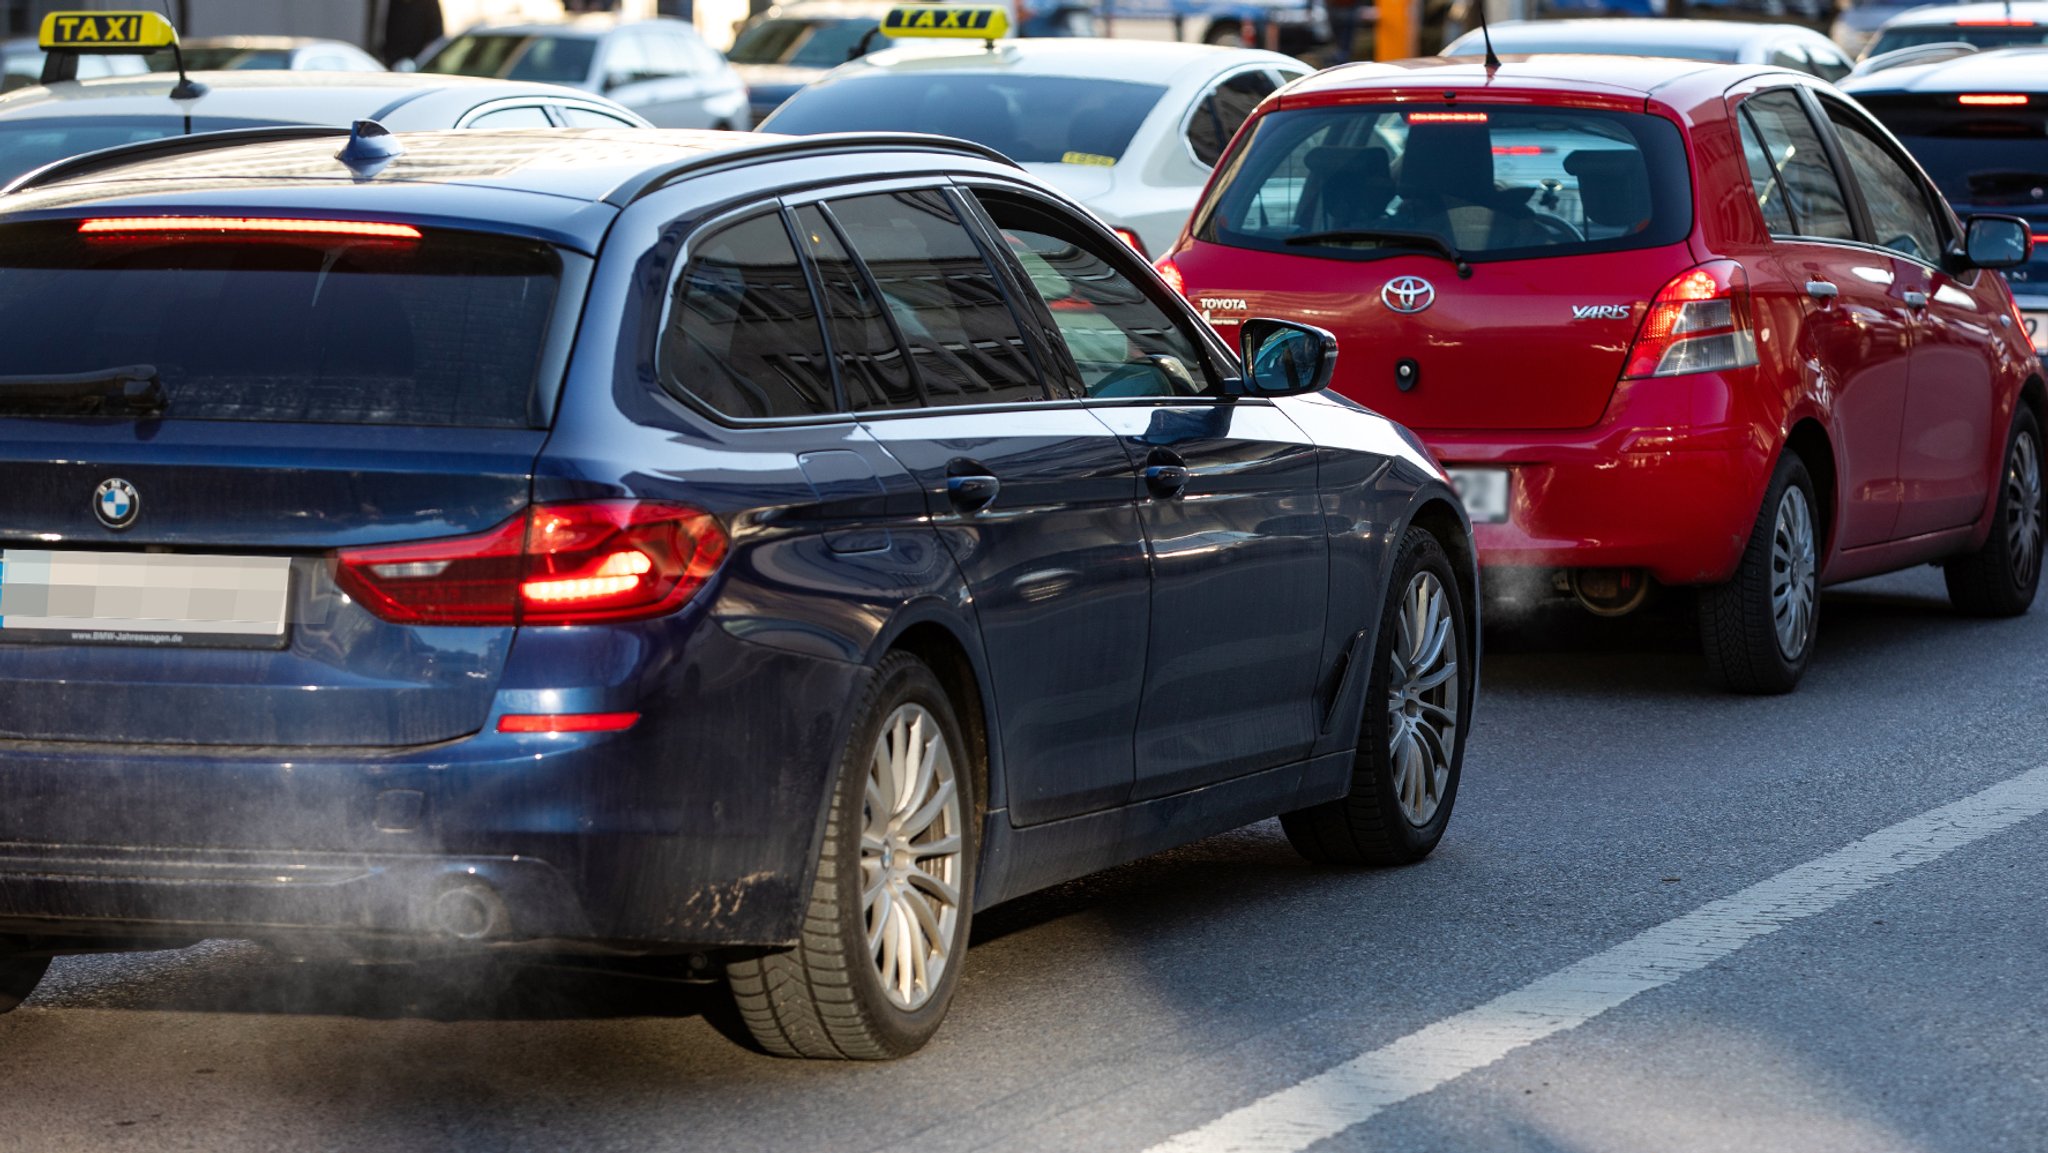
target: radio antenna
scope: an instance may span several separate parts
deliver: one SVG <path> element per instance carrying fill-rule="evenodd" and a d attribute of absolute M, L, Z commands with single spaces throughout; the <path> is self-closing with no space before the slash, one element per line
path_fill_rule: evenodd
<path fill-rule="evenodd" d="M 1487 19 L 1487 0 L 1474 0 L 1478 10 L 1479 24 L 1485 49 L 1485 66 L 1489 73 L 1496 71 L 1502 66 L 1491 42 Z"/>

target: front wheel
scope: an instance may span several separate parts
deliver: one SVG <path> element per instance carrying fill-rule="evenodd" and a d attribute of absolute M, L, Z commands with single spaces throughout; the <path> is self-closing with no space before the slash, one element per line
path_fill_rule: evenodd
<path fill-rule="evenodd" d="M 946 692 L 926 665 L 907 653 L 893 653 L 883 661 L 858 708 L 832 796 L 810 900 L 796 949 L 731 963 L 727 979 L 748 1029 L 763 1048 L 777 1056 L 890 1060 L 916 1051 L 936 1032 L 950 1001 L 969 936 L 975 863 L 974 780 L 961 730 Z"/>
<path fill-rule="evenodd" d="M 1282 828 L 1297 851 L 1315 863 L 1338 865 L 1399 865 L 1420 861 L 1434 849 L 1446 829 L 1459 782 L 1474 685 L 1468 622 L 1453 568 L 1441 544 L 1424 529 L 1411 529 L 1403 539 L 1378 631 L 1359 746 L 1354 758 L 1351 788 L 1345 797 L 1282 816 Z"/>
<path fill-rule="evenodd" d="M 1813 485 L 1802 459 L 1788 451 L 1781 457 L 1732 581 L 1699 590 L 1699 619 L 1704 653 L 1711 669 L 1730 691 L 1765 694 L 1788 692 L 1796 686 L 1810 662 L 1817 630 L 1819 534 Z"/>
<path fill-rule="evenodd" d="M 2040 425 L 2031 412 L 2021 407 L 2015 414 L 2005 455 L 1991 533 L 1978 551 L 1946 561 L 1943 568 L 1952 605 L 1969 616 L 2008 617 L 2025 613 L 2034 601 L 2041 574 L 2044 537 L 2048 535 L 2048 524 L 2044 524 L 2044 462 Z"/>

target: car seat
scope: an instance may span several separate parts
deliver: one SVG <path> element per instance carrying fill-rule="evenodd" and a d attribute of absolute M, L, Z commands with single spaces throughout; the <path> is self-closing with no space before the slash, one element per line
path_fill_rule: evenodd
<path fill-rule="evenodd" d="M 1295 220 L 1302 233 L 1387 226 L 1385 213 L 1395 194 L 1389 155 L 1383 148 L 1327 145 L 1312 149 L 1306 156 L 1307 171 Z"/>
<path fill-rule="evenodd" d="M 1648 227 L 1652 212 L 1647 164 L 1641 152 L 1630 148 L 1614 149 L 1584 149 L 1571 152 L 1564 159 L 1564 170 L 1578 179 L 1578 191 L 1584 216 L 1589 226 L 1599 226 L 1608 237 L 1629 235 Z"/>

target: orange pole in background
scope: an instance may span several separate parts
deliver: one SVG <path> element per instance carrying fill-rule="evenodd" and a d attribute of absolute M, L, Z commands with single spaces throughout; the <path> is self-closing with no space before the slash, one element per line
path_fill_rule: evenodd
<path fill-rule="evenodd" d="M 1412 57 L 1418 54 L 1419 0 L 1376 0 L 1378 16 L 1376 24 L 1374 58 L 1382 61 Z"/>

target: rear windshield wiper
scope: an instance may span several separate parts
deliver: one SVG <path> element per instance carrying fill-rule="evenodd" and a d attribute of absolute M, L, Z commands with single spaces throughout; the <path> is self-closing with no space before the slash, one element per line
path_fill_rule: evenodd
<path fill-rule="evenodd" d="M 0 376 L 0 412 L 31 415 L 158 415 L 165 410 L 169 401 L 155 366 L 144 364 L 101 369 L 82 373 Z"/>
<path fill-rule="evenodd" d="M 1382 248 L 1419 250 L 1441 256 L 1453 264 L 1460 278 L 1469 278 L 1472 273 L 1471 266 L 1456 248 L 1440 236 L 1430 233 L 1399 230 L 1359 229 L 1333 229 L 1287 237 L 1285 243 L 1290 246 L 1299 246 L 1367 242 L 1379 242 Z"/>

